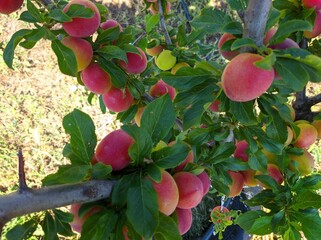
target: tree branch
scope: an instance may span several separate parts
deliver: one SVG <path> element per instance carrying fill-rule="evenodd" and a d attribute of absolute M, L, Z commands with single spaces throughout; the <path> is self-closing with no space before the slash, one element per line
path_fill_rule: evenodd
<path fill-rule="evenodd" d="M 244 25 L 243 38 L 249 38 L 253 39 L 257 46 L 261 46 L 263 43 L 264 34 L 268 17 L 272 4 L 272 0 L 249 0 L 247 11 L 245 12 L 244 21 Z M 242 50 L 244 52 L 253 52 L 253 49 L 249 49 L 247 48 Z"/>
<path fill-rule="evenodd" d="M 307 100 L 307 105 L 311 106 L 311 107 L 321 102 L 321 93 L 312 97 L 309 97 Z"/>
<path fill-rule="evenodd" d="M 171 45 L 172 43 L 172 42 L 166 27 L 164 15 L 164 11 L 162 5 L 162 0 L 158 0 L 158 6 L 160 17 L 160 25 L 162 29 L 165 39 L 165 41 L 167 45 Z"/>
<path fill-rule="evenodd" d="M 19 191 L 21 192 L 25 191 L 29 189 L 26 183 L 26 180 L 24 168 L 24 161 L 22 151 L 23 150 L 19 149 L 18 154 L 18 166 L 19 178 Z"/>
<path fill-rule="evenodd" d="M 114 182 L 105 180 L 94 180 L 75 184 L 67 184 L 55 186 L 45 187 L 38 189 L 28 189 L 22 192 L 18 191 L 4 196 L 0 196 L 0 232 L 5 223 L 16 217 L 32 213 L 69 205 L 75 203 L 91 202 L 109 197 L 111 193 Z"/>

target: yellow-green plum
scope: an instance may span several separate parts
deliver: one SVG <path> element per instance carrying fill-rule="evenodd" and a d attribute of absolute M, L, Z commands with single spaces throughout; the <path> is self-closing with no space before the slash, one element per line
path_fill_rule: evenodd
<path fill-rule="evenodd" d="M 186 233 L 191 228 L 192 224 L 193 216 L 192 218 L 192 213 L 191 209 L 185 209 L 177 208 L 176 210 L 178 227 L 180 235 L 182 235 Z"/>
<path fill-rule="evenodd" d="M 165 71 L 169 70 L 174 67 L 177 61 L 176 57 L 171 54 L 173 53 L 169 50 L 163 50 L 156 58 L 155 62 L 157 67 L 162 70 Z"/>
<path fill-rule="evenodd" d="M 94 3 L 88 0 L 72 0 L 64 7 L 63 12 L 67 12 L 71 5 L 77 4 L 78 5 L 82 5 L 87 8 L 90 8 L 94 13 L 92 17 L 88 18 L 77 18 L 79 17 L 72 18 L 72 22 L 65 22 L 61 25 L 63 25 L 63 29 L 71 36 L 76 37 L 87 37 L 91 35 L 97 31 L 100 25 L 100 21 L 101 19 L 100 14 L 98 9 Z"/>
<path fill-rule="evenodd" d="M 110 75 L 104 70 L 100 67 L 98 63 L 92 62 L 89 66 L 82 71 L 80 75 L 83 82 L 87 89 L 94 93 L 99 94 L 104 94 L 108 92 L 112 86 Z"/>
<path fill-rule="evenodd" d="M 256 66 L 255 63 L 265 58 L 257 54 L 249 53 L 241 53 L 235 57 L 228 63 L 223 72 L 222 77 L 222 88 L 225 93 L 227 97 L 233 101 L 240 102 L 246 102 L 255 99 L 265 93 L 272 83 L 273 82 L 275 73 L 273 67 L 269 70 L 263 69 Z"/>
<path fill-rule="evenodd" d="M 296 155 L 290 155 L 289 158 L 295 162 L 296 162 L 298 171 L 299 171 L 302 176 L 308 175 L 313 171 L 314 165 L 315 160 L 312 154 L 311 154 L 306 150 L 305 149 L 303 154 L 298 156 Z M 290 163 L 289 168 L 294 171 L 295 169 L 294 165 Z"/>
<path fill-rule="evenodd" d="M 174 76 L 178 70 L 183 67 L 189 67 L 190 65 L 188 63 L 184 62 L 178 62 L 178 64 L 177 62 L 171 70 L 171 72 Z"/>
<path fill-rule="evenodd" d="M 316 129 L 318 133 L 318 138 L 321 138 L 321 120 L 314 120 L 312 123 L 312 124 Z"/>
<path fill-rule="evenodd" d="M 168 216 L 172 214 L 175 210 L 177 206 L 179 199 L 179 193 L 177 185 L 174 179 L 171 174 L 164 170 L 162 172 L 162 177 L 160 182 L 156 182 L 152 180 L 151 181 L 155 190 L 157 193 L 158 199 L 158 203 L 159 211 Z"/>
<path fill-rule="evenodd" d="M 122 112 L 127 110 L 133 104 L 134 100 L 133 95 L 129 92 L 128 88 L 122 89 L 117 88 L 112 86 L 108 92 L 102 95 L 102 98 L 105 105 L 110 111 L 117 112 Z"/>
<path fill-rule="evenodd" d="M 229 33 L 224 33 L 221 37 L 218 43 L 218 49 L 220 54 L 226 59 L 231 60 L 240 53 L 240 52 L 236 50 L 232 51 L 223 51 L 222 48 L 223 44 L 229 40 L 234 39 L 236 39 L 237 38 L 233 35 Z"/>
<path fill-rule="evenodd" d="M 147 58 L 144 52 L 140 48 L 136 47 L 139 53 L 127 52 L 126 54 L 127 58 L 127 62 L 122 60 L 119 63 L 120 65 L 127 73 L 132 74 L 139 74 L 143 72 L 146 69 L 147 65 Z"/>
<path fill-rule="evenodd" d="M 65 37 L 61 40 L 62 44 L 66 46 L 72 50 L 76 58 L 78 71 L 82 71 L 83 70 L 91 63 L 93 56 L 93 50 L 91 44 L 87 41 L 85 39 L 68 36 L 66 37 Z"/>
<path fill-rule="evenodd" d="M 232 179 L 232 183 L 229 186 L 229 190 L 230 192 L 229 197 L 233 197 L 238 196 L 241 192 L 243 188 L 244 183 L 244 179 L 242 174 L 240 172 L 232 171 L 229 170 L 228 173 Z"/>
<path fill-rule="evenodd" d="M 188 209 L 196 207 L 201 201 L 203 197 L 203 184 L 201 180 L 196 176 L 193 173 L 181 171 L 174 174 L 173 176 L 178 187 L 179 193 L 179 199 L 177 207 L 180 208 L 184 209 Z"/>
<path fill-rule="evenodd" d="M 113 131 L 108 134 L 101 140 L 97 146 L 95 153 L 95 157 L 97 161 L 112 167 L 113 171 L 117 171 L 122 169 L 129 165 L 131 160 L 128 151 L 130 147 L 134 142 L 134 139 L 124 131 L 122 129 L 118 129 Z"/>
<path fill-rule="evenodd" d="M 14 12 L 18 10 L 22 5 L 23 4 L 23 0 L 1 0 L 0 3 L 0 13 L 3 14 L 9 14 Z"/>
<path fill-rule="evenodd" d="M 300 123 L 295 122 L 297 126 L 300 130 L 300 132 L 298 136 L 297 137 L 294 131 L 294 143 L 293 145 L 300 148 L 307 148 L 313 144 L 314 143 L 315 143 L 318 137 L 318 132 L 317 130 L 312 124 L 303 122 L 303 123 L 298 122 Z"/>
<path fill-rule="evenodd" d="M 162 96 L 168 93 L 171 99 L 174 100 L 176 96 L 176 92 L 175 88 L 167 84 L 161 79 L 159 80 L 158 80 L 156 84 L 152 86 L 151 87 L 149 92 L 151 96 L 156 97 L 154 98 Z"/>

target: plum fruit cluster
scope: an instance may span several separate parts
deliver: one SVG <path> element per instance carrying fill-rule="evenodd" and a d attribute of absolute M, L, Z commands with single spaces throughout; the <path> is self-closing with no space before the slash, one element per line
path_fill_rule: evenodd
<path fill-rule="evenodd" d="M 127 87 L 120 88 L 113 86 L 111 75 L 99 65 L 95 58 L 95 54 L 90 41 L 89 38 L 98 31 L 105 31 L 117 27 L 121 33 L 122 31 L 122 27 L 118 22 L 112 19 L 108 19 L 102 23 L 99 10 L 95 4 L 88 0 L 72 0 L 64 7 L 63 11 L 67 12 L 72 5 L 81 5 L 92 10 L 93 14 L 92 17 L 86 18 L 74 17 L 71 22 L 64 22 L 62 25 L 67 35 L 60 42 L 72 50 L 76 58 L 78 71 L 81 79 L 86 88 L 94 94 L 101 95 L 105 105 L 110 111 L 117 112 L 122 112 L 128 109 L 134 102 L 134 98 Z M 136 46 L 137 52 L 126 52 L 126 60 L 121 60 L 117 61 L 118 66 L 124 70 L 127 74 L 140 74 L 147 68 L 147 58 L 144 52 Z M 116 44 L 118 40 L 114 40 L 111 44 Z"/>

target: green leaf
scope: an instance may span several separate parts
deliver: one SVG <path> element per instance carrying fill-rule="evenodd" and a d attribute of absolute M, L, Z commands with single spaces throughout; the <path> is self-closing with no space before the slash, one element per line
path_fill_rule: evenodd
<path fill-rule="evenodd" d="M 143 162 L 145 157 L 149 157 L 152 150 L 153 145 L 152 144 L 152 140 L 149 133 L 143 128 L 141 128 L 135 125 L 125 125 L 121 128 L 125 131 L 135 140 L 133 144 L 131 146 L 128 153 L 130 157 L 136 165 L 141 165 Z"/>
<path fill-rule="evenodd" d="M 32 32 L 32 30 L 26 29 L 21 29 L 19 30 L 13 34 L 10 40 L 6 46 L 3 53 L 3 57 L 4 61 L 9 68 L 13 69 L 13 65 L 12 67 L 14 56 L 14 52 L 16 47 L 23 38 Z"/>
<path fill-rule="evenodd" d="M 54 9 L 53 9 L 49 12 L 48 17 L 50 19 L 52 19 L 59 22 L 71 22 L 72 20 L 73 19 L 61 10 L 61 9 L 56 8 Z"/>
<path fill-rule="evenodd" d="M 29 11 L 25 11 L 21 13 L 19 17 L 19 20 L 24 21 L 30 23 L 36 23 L 38 22 L 37 19 L 36 19 L 31 15 Z"/>
<path fill-rule="evenodd" d="M 125 87 L 126 84 L 129 79 L 129 76 L 117 65 L 112 61 L 104 59 L 105 58 L 99 58 L 98 61 L 99 65 L 111 76 L 111 80 L 114 87 L 121 88 Z"/>
<path fill-rule="evenodd" d="M 112 171 L 112 167 L 109 165 L 107 165 L 99 162 L 94 165 L 93 164 L 92 171 L 92 175 L 93 179 L 106 179 L 106 178 Z"/>
<path fill-rule="evenodd" d="M 301 240 L 301 236 L 300 232 L 295 229 L 295 228 L 291 226 L 291 227 L 288 228 L 283 235 L 283 239 L 286 240 Z"/>
<path fill-rule="evenodd" d="M 64 212 L 58 209 L 54 209 L 53 211 L 55 215 L 55 219 L 56 227 L 58 233 L 64 236 L 70 236 L 74 235 L 74 234 L 69 223 L 73 221 L 73 216 L 72 214 L 68 212 Z"/>
<path fill-rule="evenodd" d="M 318 194 L 312 191 L 306 190 L 302 189 L 304 190 L 298 192 L 294 199 L 294 203 L 290 206 L 295 210 L 311 208 L 315 208 L 317 209 L 321 208 L 321 196 Z"/>
<path fill-rule="evenodd" d="M 227 159 L 234 153 L 235 149 L 235 144 L 231 142 L 227 142 L 229 143 L 225 143 L 221 144 L 217 147 L 212 150 L 209 155 L 210 155 L 211 162 L 215 164 L 222 162 L 223 162 Z"/>
<path fill-rule="evenodd" d="M 84 223 L 81 235 L 80 240 L 88 240 L 105 239 L 109 239 L 111 236 L 114 229 L 115 229 L 118 218 L 118 216 L 116 212 L 112 209 L 108 209 L 99 212 L 90 216 Z"/>
<path fill-rule="evenodd" d="M 127 201 L 128 190 L 132 183 L 136 181 L 137 181 L 137 175 L 136 173 L 132 173 L 134 174 L 125 175 L 115 183 L 111 196 L 112 205 L 122 207 L 126 205 Z"/>
<path fill-rule="evenodd" d="M 37 7 L 29 0 L 27 0 L 27 9 L 31 16 L 39 22 L 41 23 L 44 22 L 44 18 Z"/>
<path fill-rule="evenodd" d="M 155 232 L 154 239 L 157 240 L 169 240 L 167 239 L 174 240 L 178 240 L 182 239 L 179 232 L 177 225 L 177 224 L 174 220 L 174 219 L 161 213 L 160 215 L 159 222 L 158 226 Z"/>
<path fill-rule="evenodd" d="M 156 15 L 147 15 L 145 16 L 146 28 L 146 32 L 149 33 L 156 27 L 154 26 L 157 26 L 159 22 L 159 14 L 154 14 Z"/>
<path fill-rule="evenodd" d="M 136 231 L 142 236 L 146 239 L 148 239 L 152 237 L 156 229 L 159 224 L 159 216 L 158 205 L 157 194 L 150 180 L 146 178 L 142 178 L 132 184 L 132 187 L 128 190 L 127 201 L 127 217 L 129 221 Z"/>
<path fill-rule="evenodd" d="M 267 175 L 256 175 L 255 178 L 259 180 L 262 183 L 270 188 L 274 191 L 278 191 L 277 190 L 279 187 L 279 185 L 271 176 Z"/>
<path fill-rule="evenodd" d="M 42 223 L 41 226 L 44 232 L 44 239 L 47 240 L 58 240 L 57 232 L 56 223 L 51 215 L 47 210 L 46 213 Z"/>
<path fill-rule="evenodd" d="M 182 143 L 177 143 L 170 147 L 165 147 L 155 152 L 153 152 L 152 157 L 156 165 L 164 169 L 173 168 L 177 166 L 183 162 L 186 158 L 190 150 L 190 149 L 186 144 Z"/>
<path fill-rule="evenodd" d="M 271 227 L 272 216 L 267 216 L 267 214 L 262 211 L 250 211 L 243 213 L 236 218 L 235 222 L 243 229 L 249 234 L 264 235 L 268 234 L 272 232 Z"/>
<path fill-rule="evenodd" d="M 91 168 L 91 166 L 87 165 L 80 165 L 76 166 L 72 165 L 61 165 L 63 166 L 59 166 L 59 168 L 57 172 L 53 174 L 47 175 L 42 181 L 43 185 L 46 186 L 62 184 L 71 183 L 75 183 L 82 182 L 88 175 Z"/>
<path fill-rule="evenodd" d="M 302 187 L 305 189 L 316 190 L 320 189 L 321 187 L 321 175 L 319 174 L 312 174 L 314 175 L 310 175 L 303 178 L 301 178 L 301 180 L 303 183 Z"/>
<path fill-rule="evenodd" d="M 218 8 L 203 8 L 199 16 L 195 17 L 191 22 L 192 27 L 193 27 L 198 30 L 201 30 L 209 34 L 213 34 L 221 31 L 224 25 L 226 25 L 226 13 L 217 9 Z"/>
<path fill-rule="evenodd" d="M 256 44 L 252 39 L 248 38 L 239 38 L 241 39 L 237 39 L 234 41 L 233 42 L 230 48 L 233 51 L 243 47 L 248 47 L 252 48 L 257 49 L 257 45 Z"/>
<path fill-rule="evenodd" d="M 48 31 L 44 28 L 36 28 L 38 29 L 33 29 L 31 33 L 26 36 L 25 37 L 25 41 L 21 42 L 19 45 L 27 49 L 30 49 L 35 46 L 36 43 L 40 40 L 46 36 L 47 32 Z"/>
<path fill-rule="evenodd" d="M 256 125 L 258 122 L 258 121 L 254 113 L 254 109 L 253 104 L 254 106 L 254 101 L 243 102 L 243 103 L 231 101 L 230 104 L 230 110 L 231 112 L 240 123 L 245 125 L 246 126 Z"/>
<path fill-rule="evenodd" d="M 105 44 L 116 40 L 118 39 L 120 34 L 120 30 L 119 26 L 115 26 L 117 27 L 110 28 L 103 31 L 98 35 L 96 41 L 95 39 L 95 44 L 102 45 L 100 44 Z M 110 44 L 109 46 L 111 46 Z"/>
<path fill-rule="evenodd" d="M 277 31 L 272 37 L 270 40 L 270 45 L 274 45 L 283 41 L 288 37 L 291 33 L 299 31 L 307 31 L 305 30 L 311 31 L 312 29 L 312 27 L 310 23 L 306 21 L 302 20 L 294 19 L 296 20 L 291 20 L 284 22 L 281 23 L 278 27 Z"/>
<path fill-rule="evenodd" d="M 149 177 L 153 180 L 158 183 L 159 182 L 161 181 L 162 177 L 162 170 L 164 170 L 160 167 L 159 167 L 155 164 L 148 164 L 145 169 L 146 169 L 146 171 Z"/>
<path fill-rule="evenodd" d="M 296 212 L 293 214 L 302 225 L 301 224 L 301 229 L 303 232 L 305 237 L 308 239 L 314 240 L 315 239 L 321 239 L 321 229 L 320 227 L 321 223 L 321 219 L 319 215 L 318 210 L 313 210 L 315 211 L 304 211 Z"/>
<path fill-rule="evenodd" d="M 15 226 L 7 232 L 6 236 L 7 240 L 26 240 L 30 238 L 33 234 L 37 228 L 38 223 L 33 219 L 30 220 L 22 224 L 17 225 Z"/>
<path fill-rule="evenodd" d="M 118 47 L 113 45 L 107 45 L 101 48 L 96 51 L 100 55 L 105 59 L 111 61 L 109 60 L 115 59 L 124 60 L 122 61 L 127 61 L 127 56 L 125 51 Z"/>
<path fill-rule="evenodd" d="M 67 15 L 72 18 L 90 18 L 94 16 L 94 11 L 92 9 L 81 4 L 76 4 L 74 3 L 70 5 L 66 13 L 66 15 Z"/>
<path fill-rule="evenodd" d="M 54 40 L 51 42 L 51 46 L 58 59 L 58 64 L 60 71 L 64 74 L 71 76 L 76 77 L 78 72 L 77 67 L 77 63 L 76 58 L 72 50 L 64 45 L 58 40 Z"/>
<path fill-rule="evenodd" d="M 248 4 L 248 0 L 227 0 L 227 2 L 231 8 L 238 11 L 243 10 L 245 10 L 246 9 Z"/>
<path fill-rule="evenodd" d="M 175 109 L 171 100 L 168 94 L 163 96 L 156 99 L 147 106 L 143 113 L 141 120 L 141 128 L 146 129 L 149 134 L 154 142 L 158 142 L 166 137 L 172 128 L 175 122 L 176 116 Z"/>
<path fill-rule="evenodd" d="M 96 146 L 97 140 L 95 132 L 95 127 L 93 122 L 89 115 L 80 111 L 81 110 L 74 109 L 73 111 L 64 117 L 63 122 L 63 126 L 65 130 L 71 137 L 70 142 L 71 149 L 74 155 L 76 155 L 78 160 L 79 160 L 78 164 L 83 164 L 90 163 L 94 155 L 95 148 Z"/>

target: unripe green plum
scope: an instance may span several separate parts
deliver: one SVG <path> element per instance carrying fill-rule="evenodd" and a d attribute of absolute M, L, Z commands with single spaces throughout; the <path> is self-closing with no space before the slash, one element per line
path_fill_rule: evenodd
<path fill-rule="evenodd" d="M 134 139 L 124 131 L 122 129 L 118 129 L 111 132 L 102 139 L 97 146 L 95 153 L 95 157 L 97 161 L 103 163 L 112 167 L 113 171 L 117 171 L 122 169 L 129 165 L 131 160 L 128 151 L 130 147 L 134 142 Z"/>
<path fill-rule="evenodd" d="M 243 188 L 244 183 L 244 179 L 241 173 L 240 172 L 230 171 L 229 169 L 228 173 L 232 179 L 232 183 L 229 186 L 229 188 L 230 192 L 229 197 L 233 197 L 238 196 L 241 192 Z"/>
<path fill-rule="evenodd" d="M 157 67 L 162 70 L 165 71 L 169 70 L 174 67 L 177 61 L 176 57 L 171 54 L 173 53 L 169 50 L 163 50 L 157 57 L 155 61 Z"/>
<path fill-rule="evenodd" d="M 134 100 L 133 95 L 129 92 L 128 88 L 122 89 L 111 87 L 109 91 L 106 93 L 102 95 L 103 101 L 105 105 L 110 111 L 117 112 L 122 112 L 127 110 L 133 104 Z"/>
<path fill-rule="evenodd" d="M 18 10 L 22 5 L 23 4 L 23 0 L 1 0 L 0 3 L 0 13 L 3 14 L 9 14 L 14 12 Z"/>
<path fill-rule="evenodd" d="M 303 36 L 307 38 L 314 38 L 320 35 L 321 33 L 321 14 L 320 10 L 316 10 L 316 16 L 313 26 L 312 31 L 305 31 L 303 32 Z"/>
<path fill-rule="evenodd" d="M 110 75 L 104 70 L 100 67 L 98 63 L 93 62 L 86 68 L 81 72 L 81 78 L 83 82 L 87 89 L 94 93 L 99 94 L 104 94 L 108 92 L 111 89 L 112 85 Z"/>
<path fill-rule="evenodd" d="M 222 77 L 222 86 L 223 90 L 229 99 L 233 101 L 240 102 L 244 102 L 252 100 L 260 96 L 267 91 L 267 90 L 271 85 L 274 79 L 274 69 L 267 70 L 260 68 L 255 65 L 255 62 L 265 59 L 263 57 L 257 54 L 249 53 L 241 53 L 235 57 L 228 63 L 223 72 Z"/>
<path fill-rule="evenodd" d="M 176 92 L 175 88 L 167 84 L 161 79 L 154 85 L 152 86 L 151 87 L 149 92 L 151 96 L 155 97 L 159 97 L 164 95 L 168 93 L 171 99 L 174 100 L 176 96 Z"/>
<path fill-rule="evenodd" d="M 193 216 L 192 218 L 192 213 L 191 209 L 184 209 L 178 208 L 176 209 L 177 219 L 178 227 L 180 235 L 182 235 L 184 234 L 191 228 L 192 224 Z"/>
<path fill-rule="evenodd" d="M 141 49 L 137 47 L 137 49 L 139 52 L 139 54 L 135 53 L 129 52 L 126 53 L 127 59 L 128 62 L 126 63 L 125 61 L 121 60 L 119 63 L 120 65 L 127 73 L 132 74 L 139 74 L 143 72 L 146 69 L 147 65 L 147 58 L 145 54 Z"/>
<path fill-rule="evenodd" d="M 158 203 L 159 211 L 163 213 L 168 216 L 172 214 L 175 210 L 177 206 L 179 199 L 179 194 L 178 187 L 173 177 L 167 171 L 163 170 L 162 173 L 162 178 L 160 182 L 156 182 L 152 180 L 151 181 L 155 190 L 157 193 L 158 199 Z"/>
<path fill-rule="evenodd" d="M 297 126 L 300 130 L 300 132 L 298 136 L 297 137 L 294 131 L 294 146 L 301 148 L 307 148 L 313 144 L 314 143 L 315 143 L 318 137 L 318 132 L 317 130 L 312 124 L 308 123 L 299 123 L 295 122 Z"/>
<path fill-rule="evenodd" d="M 85 39 L 68 36 L 61 40 L 62 44 L 66 46 L 72 50 L 76 58 L 78 72 L 83 70 L 91 63 L 93 56 L 93 50 L 91 44 L 87 41 Z"/>
<path fill-rule="evenodd" d="M 223 44 L 229 40 L 237 38 L 235 36 L 229 33 L 224 33 L 221 37 L 218 43 L 218 49 L 220 54 L 226 59 L 231 60 L 240 53 L 240 52 L 236 50 L 232 51 L 223 51 L 222 48 Z"/>
<path fill-rule="evenodd" d="M 72 0 L 64 7 L 63 12 L 67 12 L 70 6 L 74 4 L 82 5 L 93 10 L 94 14 L 91 18 L 72 18 L 72 22 L 65 22 L 62 24 L 64 29 L 70 36 L 83 38 L 81 37 L 87 37 L 91 35 L 97 31 L 100 25 L 100 20 L 101 20 L 99 11 L 95 4 L 92 2 L 88 0 Z"/>
<path fill-rule="evenodd" d="M 201 201 L 203 197 L 203 183 L 198 177 L 191 173 L 180 171 L 182 172 L 175 173 L 173 176 L 178 187 L 179 193 L 179 199 L 177 207 L 180 208 L 184 209 L 188 209 L 196 207 Z"/>

